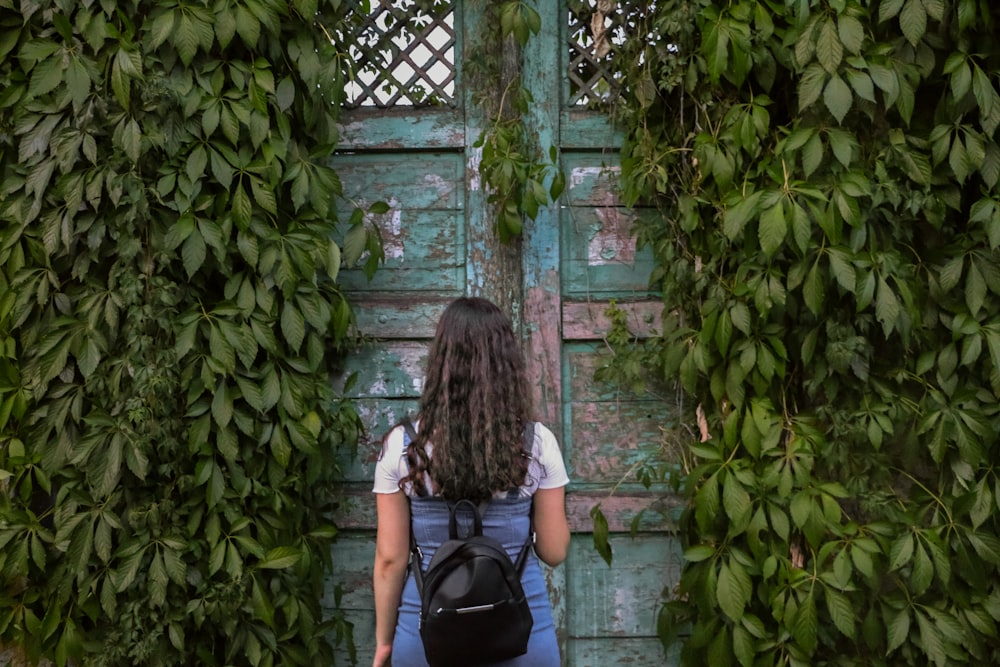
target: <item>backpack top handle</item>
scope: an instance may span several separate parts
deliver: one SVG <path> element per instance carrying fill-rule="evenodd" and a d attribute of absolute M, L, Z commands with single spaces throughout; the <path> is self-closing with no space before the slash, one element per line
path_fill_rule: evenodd
<path fill-rule="evenodd" d="M 473 536 L 483 536 L 483 530 L 482 513 L 490 501 L 485 501 L 478 506 L 468 499 L 463 499 L 451 504 L 450 502 L 449 533 L 450 539 L 459 539 L 456 513 L 459 507 L 463 505 L 468 505 L 472 510 L 474 524 L 472 533 L 466 536 L 466 538 Z"/>

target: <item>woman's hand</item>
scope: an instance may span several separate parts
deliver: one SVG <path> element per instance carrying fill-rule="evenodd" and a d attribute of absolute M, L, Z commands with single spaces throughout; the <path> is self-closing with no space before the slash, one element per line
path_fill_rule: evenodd
<path fill-rule="evenodd" d="M 373 663 L 373 667 L 389 667 L 391 660 L 392 644 L 389 645 L 381 645 L 376 647 Z"/>

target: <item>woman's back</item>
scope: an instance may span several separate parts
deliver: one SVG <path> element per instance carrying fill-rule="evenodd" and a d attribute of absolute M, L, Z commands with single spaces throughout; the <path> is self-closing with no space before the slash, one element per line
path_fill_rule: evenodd
<path fill-rule="evenodd" d="M 553 566 L 564 560 L 570 539 L 563 492 L 568 479 L 558 442 L 550 431 L 539 423 L 528 429 L 529 439 L 522 439 L 532 414 L 523 358 L 508 317 L 486 299 L 460 297 L 448 306 L 441 318 L 431 346 L 420 404 L 418 428 L 410 443 L 401 425 L 387 434 L 376 469 L 373 491 L 377 500 L 378 528 L 373 579 L 376 611 L 376 648 L 373 666 L 422 667 L 426 664 L 420 634 L 420 602 L 414 577 L 406 571 L 411 533 L 422 554 L 423 567 L 449 535 L 447 500 L 491 501 L 485 511 L 485 533 L 502 542 L 509 555 L 515 556 L 528 537 L 532 515 L 538 536 L 521 579 L 534 619 L 527 653 L 519 658 L 495 664 L 505 666 L 558 667 L 560 659 L 547 589 L 538 558 Z"/>

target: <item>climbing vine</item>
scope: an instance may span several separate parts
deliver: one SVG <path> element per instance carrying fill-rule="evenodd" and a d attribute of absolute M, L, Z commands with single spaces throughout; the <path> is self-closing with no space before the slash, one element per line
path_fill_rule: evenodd
<path fill-rule="evenodd" d="M 499 24 L 500 31 L 483 39 L 470 63 L 470 74 L 498 81 L 503 88 L 503 93 L 492 115 L 474 145 L 482 151 L 479 169 L 483 180 L 489 189 L 488 202 L 494 206 L 497 232 L 501 241 L 507 242 L 521 234 L 525 217 L 534 221 L 540 208 L 558 199 L 565 186 L 564 177 L 557 167 L 558 158 L 555 146 L 550 147 L 547 154 L 539 147 L 524 121 L 533 100 L 528 90 L 521 85 L 519 68 L 503 68 L 501 44 L 510 39 L 521 49 L 540 29 L 540 14 L 525 0 L 507 0 L 485 8 L 488 14 L 485 24 L 492 29 Z M 476 103 L 493 106 L 492 101 L 485 98 Z"/>
<path fill-rule="evenodd" d="M 338 1 L 313 0 L 233 2 L 0 0 L 0 566 L 0 645 L 19 647 L 32 662 L 46 657 L 61 665 L 332 665 L 331 642 L 348 636 L 349 627 L 322 596 L 333 536 L 335 453 L 356 443 L 359 417 L 333 392 L 330 379 L 353 337 L 353 314 L 336 282 L 343 258 L 353 264 L 368 244 L 367 232 L 349 232 L 343 249 L 334 240 L 339 179 L 325 163 L 337 141 L 336 116 L 343 96 L 346 60 L 337 43 L 350 30 L 351 12 Z"/>
<path fill-rule="evenodd" d="M 1000 661 L 1000 480 L 997 474 L 1000 378 L 1000 49 L 995 39 L 1000 11 L 986 0 L 830 0 L 825 2 L 665 1 L 636 10 L 619 58 L 621 97 L 613 112 L 624 133 L 621 188 L 627 203 L 657 207 L 660 215 L 638 217 L 638 238 L 657 258 L 652 280 L 666 304 L 663 333 L 641 353 L 659 377 L 680 383 L 704 416 L 685 450 L 694 467 L 674 480 L 687 496 L 679 527 L 686 561 L 678 583 L 667 585 L 659 626 L 665 644 L 679 642 L 684 665 L 990 665 Z"/>

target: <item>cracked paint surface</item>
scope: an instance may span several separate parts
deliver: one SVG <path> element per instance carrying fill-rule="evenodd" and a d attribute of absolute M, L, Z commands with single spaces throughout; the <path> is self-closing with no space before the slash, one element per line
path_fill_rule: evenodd
<path fill-rule="evenodd" d="M 599 229 L 595 230 L 588 243 L 588 265 L 597 266 L 618 263 L 630 265 L 635 264 L 636 246 L 636 239 L 631 235 L 632 217 L 624 213 L 618 208 L 595 208 L 594 211 L 601 224 Z"/>

